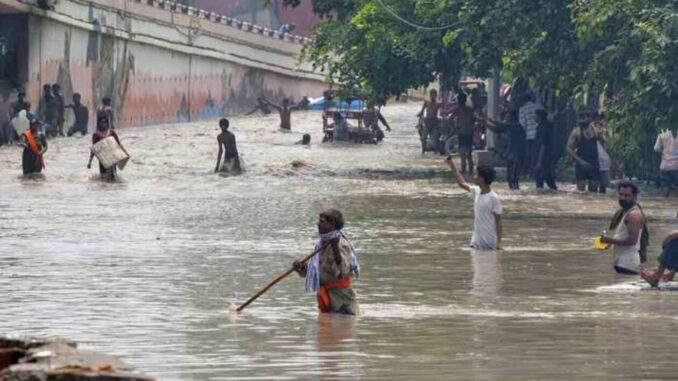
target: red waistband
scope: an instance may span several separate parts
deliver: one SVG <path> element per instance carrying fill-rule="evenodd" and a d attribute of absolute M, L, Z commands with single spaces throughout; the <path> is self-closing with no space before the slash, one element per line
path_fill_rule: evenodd
<path fill-rule="evenodd" d="M 330 312 L 331 302 L 328 290 L 333 289 L 347 288 L 351 287 L 351 277 L 346 277 L 321 285 L 318 291 L 317 295 L 318 305 L 320 310 L 325 313 Z"/>

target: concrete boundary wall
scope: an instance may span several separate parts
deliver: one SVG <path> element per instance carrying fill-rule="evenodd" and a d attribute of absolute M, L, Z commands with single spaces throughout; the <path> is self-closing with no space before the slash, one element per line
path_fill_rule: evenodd
<path fill-rule="evenodd" d="M 313 72 L 309 64 L 297 61 L 304 40 L 294 36 L 280 36 L 272 31 L 194 9 L 178 9 L 176 4 L 151 0 L 61 0 L 53 11 L 36 8 L 33 0 L 0 0 L 0 5 L 28 14 L 28 77 L 26 87 L 29 99 L 37 110 L 43 83 L 60 83 L 67 100 L 77 91 L 92 110 L 98 107 L 102 96 L 112 97 L 118 126 L 142 125 L 203 119 L 243 112 L 254 106 L 257 97 L 263 95 L 278 100 L 286 96 L 298 101 L 303 95 L 316 96 L 323 92 L 322 75 Z M 95 113 L 91 112 L 90 130 L 93 126 Z"/>

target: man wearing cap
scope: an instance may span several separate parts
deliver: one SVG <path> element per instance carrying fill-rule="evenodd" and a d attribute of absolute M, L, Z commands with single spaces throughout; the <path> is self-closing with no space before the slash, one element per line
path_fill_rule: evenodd
<path fill-rule="evenodd" d="M 567 146 L 567 150 L 569 155 L 575 163 L 575 174 L 578 191 L 585 191 L 588 184 L 588 191 L 593 192 L 597 191 L 600 178 L 598 154 L 598 133 L 591 123 L 593 119 L 594 111 L 586 109 L 578 112 L 578 127 L 575 128 L 570 135 Z"/>

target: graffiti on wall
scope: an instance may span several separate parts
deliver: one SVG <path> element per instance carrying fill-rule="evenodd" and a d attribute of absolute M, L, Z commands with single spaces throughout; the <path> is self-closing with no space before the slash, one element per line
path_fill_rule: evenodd
<path fill-rule="evenodd" d="M 68 104 L 74 92 L 82 93 L 83 103 L 95 110 L 101 105 L 102 98 L 110 96 L 114 109 L 117 126 L 136 126 L 161 123 L 172 123 L 209 119 L 246 112 L 255 107 L 257 98 L 263 96 L 278 102 L 285 97 L 297 96 L 297 101 L 302 95 L 317 96 L 322 93 L 322 85 L 319 81 L 306 80 L 219 60 L 146 45 L 118 37 L 107 31 L 110 21 L 103 12 L 97 13 L 90 4 L 89 20 L 94 30 L 86 31 L 54 22 L 46 22 L 40 33 L 54 36 L 56 31 L 63 36 L 63 51 L 43 50 L 40 71 L 35 73 L 29 83 L 38 94 L 40 84 L 54 81 L 60 84 Z M 130 20 L 118 14 L 114 21 L 117 28 L 125 28 L 129 33 L 133 33 Z"/>
<path fill-rule="evenodd" d="M 124 120 L 124 106 L 129 86 L 130 74 L 134 72 L 135 66 L 135 56 L 130 52 L 128 40 L 118 40 L 112 35 L 102 33 L 102 25 L 106 26 L 106 19 L 103 14 L 99 19 L 95 19 L 92 10 L 89 17 L 94 26 L 95 31 L 88 34 L 87 49 L 87 62 L 92 68 L 92 104 L 95 109 L 99 108 L 104 97 L 110 98 L 117 120 Z M 131 33 L 131 23 L 127 20 L 123 20 L 125 29 Z M 122 45 L 119 57 L 116 62 L 119 45 Z"/>

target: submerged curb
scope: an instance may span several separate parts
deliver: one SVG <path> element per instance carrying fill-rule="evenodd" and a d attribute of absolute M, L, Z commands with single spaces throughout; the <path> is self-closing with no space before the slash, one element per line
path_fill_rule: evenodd
<path fill-rule="evenodd" d="M 135 371 L 133 367 L 124 363 L 112 356 L 90 351 L 78 349 L 75 342 L 58 338 L 0 337 L 0 381 L 156 381 L 153 377 L 147 376 Z"/>

